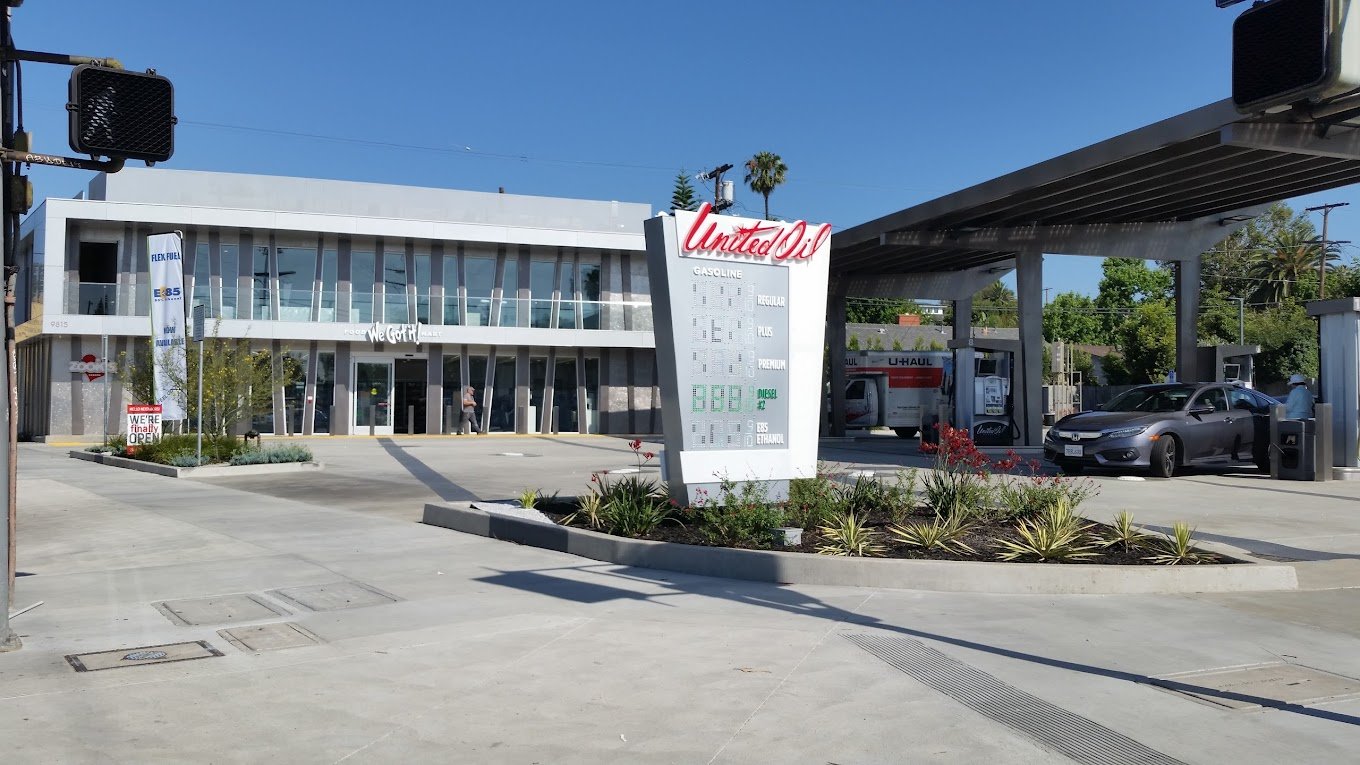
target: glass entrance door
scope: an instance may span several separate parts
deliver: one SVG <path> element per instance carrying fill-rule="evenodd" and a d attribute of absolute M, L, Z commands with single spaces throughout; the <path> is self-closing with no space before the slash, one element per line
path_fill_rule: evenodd
<path fill-rule="evenodd" d="M 426 429 L 427 359 L 411 358 L 395 360 L 395 383 L 393 400 L 395 412 L 394 431 L 401 434 L 424 434 Z"/>
<path fill-rule="evenodd" d="M 355 361 L 354 366 L 355 389 L 353 414 L 357 435 L 366 435 L 371 428 L 374 435 L 393 435 L 391 396 L 394 379 L 394 363 L 389 361 Z"/>

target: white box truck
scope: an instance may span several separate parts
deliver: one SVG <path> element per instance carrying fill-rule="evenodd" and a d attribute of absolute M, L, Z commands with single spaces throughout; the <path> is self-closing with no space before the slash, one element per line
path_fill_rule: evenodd
<path fill-rule="evenodd" d="M 850 428 L 890 427 L 901 438 L 913 438 L 919 433 L 924 416 L 935 414 L 940 406 L 949 401 L 950 374 L 952 369 L 952 353 L 947 351 L 884 351 L 863 350 L 846 352 L 846 377 L 845 408 L 846 426 Z"/>

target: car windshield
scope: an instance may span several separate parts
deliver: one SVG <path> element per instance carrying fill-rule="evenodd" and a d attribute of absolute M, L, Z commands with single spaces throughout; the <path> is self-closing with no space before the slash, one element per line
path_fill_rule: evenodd
<path fill-rule="evenodd" d="M 1158 387 L 1135 388 L 1118 396 L 1103 407 L 1103 411 L 1122 412 L 1171 412 L 1181 410 L 1197 389 L 1192 386 L 1156 386 Z"/>

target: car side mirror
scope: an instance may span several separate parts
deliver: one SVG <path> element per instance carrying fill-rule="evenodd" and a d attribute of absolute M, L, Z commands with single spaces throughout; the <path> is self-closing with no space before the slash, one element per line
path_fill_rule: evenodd
<path fill-rule="evenodd" d="M 1195 416 L 1200 416 L 1213 413 L 1216 411 L 1214 407 L 1209 405 L 1203 405 L 1199 406 L 1195 406 L 1189 409 L 1189 414 Z"/>

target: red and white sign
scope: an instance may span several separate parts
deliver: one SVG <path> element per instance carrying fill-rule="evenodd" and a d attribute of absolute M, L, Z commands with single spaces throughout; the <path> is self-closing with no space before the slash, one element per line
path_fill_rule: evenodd
<path fill-rule="evenodd" d="M 114 365 L 101 361 L 93 354 L 85 354 L 80 361 L 71 361 L 69 367 L 69 371 L 78 374 L 84 374 L 89 382 L 102 378 L 107 372 L 116 371 Z"/>
<path fill-rule="evenodd" d="M 128 404 L 126 408 L 127 432 L 126 443 L 130 446 L 144 445 L 154 443 L 160 439 L 162 431 L 162 404 Z"/>
<path fill-rule="evenodd" d="M 686 228 L 681 244 L 681 254 L 714 257 L 743 257 L 773 262 L 807 260 L 829 243 L 833 227 L 828 223 L 812 226 L 805 221 L 789 223 L 773 221 L 759 221 L 712 214 L 712 205 L 705 202 L 695 214 L 677 210 L 675 216 L 678 223 Z"/>

